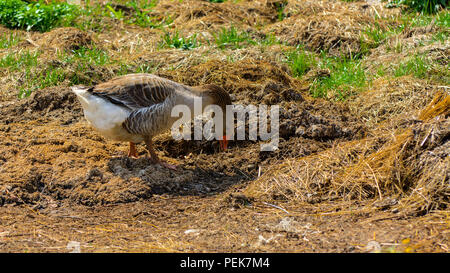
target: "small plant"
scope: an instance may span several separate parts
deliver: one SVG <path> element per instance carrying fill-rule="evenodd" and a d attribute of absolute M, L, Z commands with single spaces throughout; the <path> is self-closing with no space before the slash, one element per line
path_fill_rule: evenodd
<path fill-rule="evenodd" d="M 37 60 L 39 53 L 37 52 L 31 53 L 28 51 L 21 53 L 10 53 L 6 55 L 2 58 L 0 60 L 0 67 L 5 68 L 6 68 L 10 71 L 16 71 L 25 68 L 36 66 L 38 62 Z"/>
<path fill-rule="evenodd" d="M 363 32 L 363 35 L 369 40 L 371 44 L 370 46 L 372 47 L 376 47 L 383 43 L 387 37 L 389 33 L 381 28 L 381 27 L 376 21 L 374 25 L 375 26 L 370 26 L 366 28 Z"/>
<path fill-rule="evenodd" d="M 283 21 L 283 20 L 286 16 L 286 14 L 284 12 L 285 5 L 286 4 L 282 3 L 277 7 L 277 15 L 278 21 Z"/>
<path fill-rule="evenodd" d="M 72 57 L 79 61 L 86 63 L 97 65 L 103 65 L 108 63 L 109 61 L 109 56 L 106 51 L 104 51 L 94 47 L 94 48 L 81 47 L 81 48 L 72 51 L 73 54 Z"/>
<path fill-rule="evenodd" d="M 297 49 L 287 55 L 287 62 L 289 66 L 291 69 L 292 73 L 295 77 L 299 77 L 303 75 L 314 66 L 316 65 L 315 58 L 311 55 L 306 53 L 305 51 L 301 50 L 300 51 Z"/>
<path fill-rule="evenodd" d="M 424 56 L 417 55 L 407 61 L 402 63 L 395 69 L 394 74 L 395 77 L 398 77 L 406 75 L 414 75 L 414 77 L 419 78 L 424 78 L 428 75 L 427 74 L 431 67 L 431 64 L 426 60 Z"/>
<path fill-rule="evenodd" d="M 66 79 L 66 74 L 62 68 L 55 68 L 50 66 L 42 71 L 36 73 L 36 71 L 29 68 L 25 69 L 24 77 L 25 81 L 24 85 L 19 88 L 18 98 L 28 97 L 33 91 L 44 88 L 57 85 L 62 82 Z"/>
<path fill-rule="evenodd" d="M 142 27 L 148 27 L 157 28 L 162 26 L 165 24 L 169 24 L 173 21 L 169 17 L 163 20 L 159 20 L 156 18 L 149 15 L 152 8 L 156 6 L 157 2 L 156 0 L 152 0 L 147 2 L 143 5 L 139 5 L 136 1 L 127 2 L 129 3 L 127 5 L 134 9 L 134 11 L 131 15 L 131 17 L 127 18 L 126 23 L 131 24 L 135 24 Z"/>
<path fill-rule="evenodd" d="M 168 32 L 165 33 L 162 37 L 162 41 L 160 45 L 161 48 L 168 47 L 186 50 L 189 50 L 197 47 L 201 45 L 197 39 L 197 35 L 195 34 L 187 38 L 183 37 L 180 37 L 179 33 L 177 30 L 176 32 L 172 34 Z"/>
<path fill-rule="evenodd" d="M 224 28 L 217 34 L 212 33 L 214 34 L 213 35 L 215 42 L 218 46 L 218 47 L 222 49 L 230 47 L 233 49 L 237 49 L 242 47 L 242 43 L 246 42 L 248 44 L 256 44 L 256 42 L 251 39 L 250 35 L 246 32 L 242 31 L 243 32 L 238 32 L 238 30 L 233 26 L 228 29 Z"/>
<path fill-rule="evenodd" d="M 4 33 L 0 35 L 0 48 L 3 49 L 9 48 L 18 44 L 20 40 L 19 36 L 17 35 L 12 32 L 10 33 Z"/>
<path fill-rule="evenodd" d="M 265 35 L 265 37 L 261 40 L 258 42 L 262 45 L 268 46 L 278 44 L 280 44 L 280 42 L 274 34 L 268 33 L 270 34 Z"/>
<path fill-rule="evenodd" d="M 118 20 L 122 20 L 124 16 L 122 10 L 117 10 L 117 11 L 112 7 L 108 4 L 106 6 L 107 10 L 108 9 L 110 13 L 110 17 L 114 18 Z"/>
<path fill-rule="evenodd" d="M 344 100 L 351 95 L 352 95 L 367 84 L 367 79 L 360 60 L 351 58 L 339 57 L 328 57 L 323 54 L 319 63 L 319 67 L 323 69 L 327 69 L 330 71 L 330 75 L 325 76 L 315 79 L 310 90 L 314 97 L 327 97 L 329 91 L 334 91 L 335 95 L 334 96 L 339 100 Z"/>

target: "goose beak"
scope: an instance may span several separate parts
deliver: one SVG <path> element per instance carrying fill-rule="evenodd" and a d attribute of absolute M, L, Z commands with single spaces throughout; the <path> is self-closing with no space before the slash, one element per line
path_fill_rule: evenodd
<path fill-rule="evenodd" d="M 227 150 L 227 146 L 228 142 L 227 137 L 228 136 L 224 135 L 222 140 L 219 140 L 220 147 L 222 151 L 226 151 Z"/>

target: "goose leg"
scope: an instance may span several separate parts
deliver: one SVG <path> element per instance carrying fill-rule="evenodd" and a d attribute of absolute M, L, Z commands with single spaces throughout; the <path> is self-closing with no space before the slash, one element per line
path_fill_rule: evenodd
<path fill-rule="evenodd" d="M 145 141 L 147 148 L 147 149 L 149 153 L 150 159 L 154 164 L 158 164 L 164 167 L 174 170 L 176 170 L 177 166 L 175 165 L 170 164 L 164 161 L 160 160 L 155 151 L 154 152 L 153 143 L 151 137 L 150 137 L 145 140 Z"/>
<path fill-rule="evenodd" d="M 136 158 L 137 159 L 138 157 L 135 144 L 134 142 L 129 142 L 129 150 L 128 157 Z"/>

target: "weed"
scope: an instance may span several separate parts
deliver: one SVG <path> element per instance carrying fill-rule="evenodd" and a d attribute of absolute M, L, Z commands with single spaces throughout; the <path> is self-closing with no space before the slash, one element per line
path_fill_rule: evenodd
<path fill-rule="evenodd" d="M 33 91 L 51 86 L 55 86 L 62 82 L 66 79 L 66 75 L 65 71 L 61 68 L 55 68 L 50 66 L 46 69 L 38 73 L 30 68 L 25 69 L 24 80 L 25 78 L 25 84 L 19 88 L 18 98 L 22 98 L 30 96 Z"/>
<path fill-rule="evenodd" d="M 0 67 L 6 68 L 10 71 L 16 71 L 25 68 L 36 66 L 38 62 L 37 60 L 39 53 L 37 52 L 31 53 L 28 51 L 21 53 L 10 53 L 6 55 L 2 58 L 0 60 Z"/>
<path fill-rule="evenodd" d="M 183 37 L 180 37 L 179 32 L 177 31 L 172 34 L 168 32 L 165 33 L 162 37 L 162 41 L 160 44 L 160 48 L 164 48 L 168 47 L 171 48 L 176 48 L 185 50 L 189 50 L 197 47 L 200 46 L 200 42 L 197 39 L 197 35 L 195 34 L 187 38 Z"/>
<path fill-rule="evenodd" d="M 413 74 L 416 78 L 425 78 L 427 75 L 429 68 L 430 70 L 431 64 L 425 58 L 424 56 L 417 55 L 407 61 L 400 64 L 394 71 L 394 76 L 397 77 Z"/>
<path fill-rule="evenodd" d="M 440 31 L 435 33 L 434 33 L 432 37 L 432 42 L 438 41 L 444 44 L 447 39 L 448 41 L 449 36 L 449 32 L 447 31 Z"/>
<path fill-rule="evenodd" d="M 316 65 L 315 59 L 312 55 L 308 54 L 303 50 L 296 49 L 298 50 L 288 53 L 287 57 L 287 61 L 292 73 L 295 77 L 299 77 L 303 75 L 314 66 Z"/>
<path fill-rule="evenodd" d="M 129 24 L 134 24 L 143 27 L 149 27 L 156 28 L 164 26 L 162 25 L 170 24 L 173 20 L 169 17 L 162 20 L 158 20 L 157 18 L 150 16 L 150 10 L 156 6 L 157 2 L 156 0 L 151 0 L 142 5 L 138 4 L 135 0 L 127 3 L 128 6 L 134 9 L 134 13 L 132 13 L 130 17 L 124 21 Z"/>
<path fill-rule="evenodd" d="M 360 60 L 342 57 L 331 57 L 325 56 L 322 52 L 322 56 L 319 62 L 319 68 L 327 69 L 331 72 L 329 76 L 325 76 L 315 79 L 310 90 L 314 97 L 328 97 L 328 91 L 334 91 L 335 97 L 339 100 L 343 100 L 352 95 L 367 84 L 367 79 Z"/>
<path fill-rule="evenodd" d="M 118 20 L 122 20 L 124 16 L 122 10 L 118 9 L 120 10 L 117 11 L 112 7 L 108 4 L 106 6 L 107 10 L 108 9 L 110 13 L 110 17 L 114 18 Z"/>
<path fill-rule="evenodd" d="M 242 47 L 242 43 L 252 44 L 256 44 L 256 42 L 252 40 L 250 36 L 247 32 L 244 31 L 238 32 L 238 30 L 233 26 L 228 29 L 224 28 L 217 34 L 213 33 L 213 35 L 215 42 L 218 46 L 218 47 L 222 49 L 227 48 L 237 49 Z"/>
<path fill-rule="evenodd" d="M 258 42 L 262 45 L 267 46 L 278 44 L 280 44 L 281 43 L 274 34 L 270 33 L 266 35 L 265 36 L 262 40 L 261 40 Z"/>
<path fill-rule="evenodd" d="M 373 48 L 378 46 L 385 41 L 389 34 L 390 33 L 381 28 L 381 27 L 376 21 L 374 25 L 375 26 L 370 26 L 363 30 L 363 35 L 365 39 L 363 40 L 369 40 L 369 46 Z"/>
<path fill-rule="evenodd" d="M 19 35 L 12 32 L 10 33 L 4 33 L 0 35 L 0 48 L 3 49 L 9 48 L 18 44 L 20 41 Z"/>
<path fill-rule="evenodd" d="M 284 4 L 280 4 L 278 8 L 277 9 L 277 15 L 278 21 L 282 21 L 286 16 L 286 14 L 284 12 L 285 5 Z"/>
<path fill-rule="evenodd" d="M 72 56 L 78 61 L 80 61 L 86 63 L 97 65 L 104 65 L 108 63 L 109 63 L 109 56 L 106 51 L 104 51 L 94 47 L 94 48 L 81 47 L 81 48 L 72 51 L 73 55 Z"/>

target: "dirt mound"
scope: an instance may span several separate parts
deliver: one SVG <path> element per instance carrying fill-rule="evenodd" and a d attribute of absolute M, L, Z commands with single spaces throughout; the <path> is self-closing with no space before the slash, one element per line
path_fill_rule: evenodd
<path fill-rule="evenodd" d="M 405 76 L 393 79 L 380 78 L 374 81 L 370 90 L 364 92 L 349 100 L 348 105 L 352 112 L 363 120 L 367 126 L 376 126 L 380 123 L 391 119 L 401 114 L 410 116 L 417 113 L 419 110 L 424 108 L 431 100 L 435 96 L 436 92 L 443 91 L 442 88 L 437 87 L 420 80 L 412 78 L 411 76 Z"/>
<path fill-rule="evenodd" d="M 277 64 L 261 60 L 247 59 L 235 62 L 213 60 L 188 68 L 179 69 L 175 71 L 166 71 L 159 73 L 163 76 L 192 86 L 206 84 L 216 84 L 221 86 L 235 96 L 235 100 L 244 103 L 254 103 L 263 102 L 265 96 L 273 92 L 281 92 L 289 90 L 297 92 L 293 90 L 301 90 L 302 83 L 287 74 L 288 67 L 281 67 Z"/>
<path fill-rule="evenodd" d="M 346 9 L 338 11 L 326 11 L 307 16 L 302 14 L 298 14 L 277 23 L 268 26 L 265 30 L 270 33 L 274 33 L 278 39 L 286 42 L 290 45 L 305 45 L 307 49 L 318 52 L 322 51 L 326 51 L 331 55 L 337 56 L 342 55 L 355 55 L 361 51 L 360 33 L 366 27 L 373 23 L 374 19 L 359 12 Z"/>
<path fill-rule="evenodd" d="M 152 10 L 151 15 L 163 18 L 170 17 L 173 21 L 173 27 L 177 28 L 186 33 L 204 31 L 214 31 L 223 27 L 228 27 L 232 25 L 247 26 L 255 26 L 277 21 L 277 2 L 282 3 L 286 1 L 268 1 L 264 0 L 214 3 L 207 1 L 201 1 L 189 0 L 180 2 L 176 2 L 169 0 L 159 1 L 159 4 Z"/>
<path fill-rule="evenodd" d="M 191 85 L 197 85 L 209 83 L 220 84 L 235 97 L 234 103 L 271 103 L 280 105 L 280 137 L 279 150 L 275 152 L 262 152 L 258 142 L 251 140 L 231 142 L 229 152 L 220 152 L 217 141 L 174 141 L 169 134 L 158 136 L 155 140 L 157 151 L 163 154 L 164 159 L 181 166 L 174 172 L 149 164 L 145 151 L 139 144 L 139 159 L 126 158 L 127 144 L 108 141 L 91 129 L 82 117 L 82 111 L 77 100 L 68 88 L 50 88 L 35 92 L 29 98 L 2 106 L 0 134 L 1 184 L 1 203 L 25 203 L 44 208 L 52 204 L 72 203 L 88 205 L 126 203 L 148 198 L 154 194 L 189 195 L 202 195 L 222 191 L 234 184 L 250 180 L 257 176 L 259 169 L 286 158 L 308 155 L 330 148 L 333 142 L 357 137 L 361 126 L 356 118 L 351 116 L 345 106 L 321 100 L 312 100 L 299 90 L 300 82 L 290 77 L 282 67 L 263 61 L 245 59 L 238 62 L 211 61 L 188 68 L 174 71 L 160 71 L 166 77 Z"/>
<path fill-rule="evenodd" d="M 256 198 L 281 199 L 297 202 L 301 201 L 313 203 L 338 199 L 355 199 L 359 200 L 376 199 L 380 201 L 393 200 L 388 207 L 398 207 L 409 213 L 423 213 L 435 209 L 447 209 L 449 204 L 448 195 L 449 163 L 448 159 L 450 98 L 447 94 L 440 93 L 418 116 L 420 120 L 399 118 L 396 123 L 409 123 L 409 127 L 398 129 L 394 126 L 380 126 L 370 133 L 370 137 L 341 144 L 314 155 L 282 164 L 278 167 L 273 169 L 260 179 L 253 182 L 245 191 L 248 195 Z"/>
<path fill-rule="evenodd" d="M 41 34 L 36 34 L 33 38 L 36 44 L 44 48 L 50 48 L 56 51 L 64 52 L 65 51 L 71 51 L 79 49 L 83 47 L 92 47 L 94 42 L 93 38 L 90 34 L 73 27 L 65 27 L 61 28 L 57 28 L 45 33 Z"/>
<path fill-rule="evenodd" d="M 52 87 L 33 92 L 28 99 L 6 103 L 1 107 L 0 112 L 3 116 L 1 121 L 6 124 L 32 120 L 40 122 L 54 120 L 58 119 L 62 124 L 68 124 L 80 119 L 82 115 L 81 107 L 75 95 L 71 92 L 69 87 Z"/>
<path fill-rule="evenodd" d="M 293 0 L 289 0 L 284 7 L 283 11 L 286 17 L 290 17 L 298 14 L 304 16 L 309 16 L 322 13 L 339 11 L 340 10 L 345 10 L 350 11 L 355 13 L 359 13 L 371 17 L 389 17 L 395 15 L 400 15 L 401 9 L 385 8 L 385 4 L 377 1 L 335 1 L 325 0 L 313 1 Z"/>
<path fill-rule="evenodd" d="M 447 39 L 445 42 L 435 41 L 433 43 L 433 36 L 432 29 L 424 28 L 415 28 L 401 34 L 390 37 L 384 44 L 374 49 L 372 49 L 370 55 L 362 61 L 367 70 L 375 74 L 380 67 L 386 67 L 386 63 L 390 65 L 390 69 L 394 68 L 399 64 L 406 61 L 415 55 L 424 56 L 425 59 L 431 62 L 436 62 L 444 66 L 448 65 L 448 56 L 450 53 L 450 43 Z"/>

